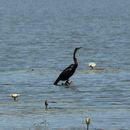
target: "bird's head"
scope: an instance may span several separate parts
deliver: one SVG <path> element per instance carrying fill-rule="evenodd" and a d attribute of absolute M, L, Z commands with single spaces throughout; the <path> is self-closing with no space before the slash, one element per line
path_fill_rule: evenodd
<path fill-rule="evenodd" d="M 75 52 L 76 51 L 80 49 L 84 47 L 77 47 L 79 48 L 75 48 Z"/>
<path fill-rule="evenodd" d="M 75 48 L 74 53 L 75 56 L 76 52 L 80 49 L 84 47 L 77 47 L 79 48 Z"/>

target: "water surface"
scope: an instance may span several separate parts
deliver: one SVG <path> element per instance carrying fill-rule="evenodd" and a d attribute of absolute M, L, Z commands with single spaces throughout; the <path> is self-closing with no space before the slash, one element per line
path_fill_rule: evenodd
<path fill-rule="evenodd" d="M 130 128 L 130 77 L 130 26 L 130 5 L 130 0 L 121 1 L 123 0 L 80 0 L 82 1 L 74 0 L 24 0 L 8 0 L 4 1 L 0 0 L 0 121 L 0 130 L 26 130 L 63 129 L 67 130 L 72 129 L 86 129 L 85 118 L 90 117 L 91 121 L 90 129 L 95 130 L 129 130 Z M 68 88 L 61 86 L 54 86 L 53 83 L 63 69 L 73 62 L 72 57 L 74 48 L 80 46 L 84 47 L 77 54 L 79 61 L 79 65 L 75 74 L 71 79 L 73 82 L 72 88 Z M 18 93 L 22 95 L 14 102 L 12 98 L 8 95 L 12 93 Z M 95 70 L 90 70 L 88 66 L 87 66 L 89 62 L 95 62 L 97 65 Z M 47 110 L 45 110 L 44 102 L 47 98 L 49 105 Z"/>

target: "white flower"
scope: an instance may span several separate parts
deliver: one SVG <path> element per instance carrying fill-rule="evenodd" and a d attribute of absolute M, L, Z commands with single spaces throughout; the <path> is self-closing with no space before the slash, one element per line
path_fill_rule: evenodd
<path fill-rule="evenodd" d="M 95 62 L 91 62 L 87 65 L 93 69 L 95 66 L 96 68 L 96 63 Z"/>
<path fill-rule="evenodd" d="M 13 93 L 15 94 L 10 94 L 11 97 L 14 98 L 15 101 L 16 99 L 17 98 L 21 95 L 19 94 Z"/>

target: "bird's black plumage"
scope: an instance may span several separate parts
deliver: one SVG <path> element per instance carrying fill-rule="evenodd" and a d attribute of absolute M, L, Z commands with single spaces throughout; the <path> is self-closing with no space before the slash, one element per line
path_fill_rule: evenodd
<path fill-rule="evenodd" d="M 61 80 L 66 81 L 64 80 L 68 81 L 70 77 L 74 74 L 75 71 L 78 66 L 78 61 L 75 55 L 78 49 L 82 48 L 80 46 L 79 48 L 75 48 L 73 55 L 74 64 L 72 64 L 63 70 L 63 72 L 61 72 L 61 73 L 54 83 L 54 85 L 58 85 L 56 84 Z"/>

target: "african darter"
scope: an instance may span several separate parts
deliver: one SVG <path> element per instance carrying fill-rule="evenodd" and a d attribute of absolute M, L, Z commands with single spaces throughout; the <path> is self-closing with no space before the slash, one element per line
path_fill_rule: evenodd
<path fill-rule="evenodd" d="M 56 84 L 61 80 L 66 81 L 66 83 L 69 83 L 69 78 L 73 75 L 75 71 L 78 66 L 78 61 L 75 55 L 76 55 L 77 50 L 78 50 L 83 47 L 78 47 L 80 48 L 75 48 L 73 55 L 74 64 L 72 64 L 63 70 L 63 72 L 61 72 L 61 73 L 54 83 L 54 85 L 58 85 Z"/>

